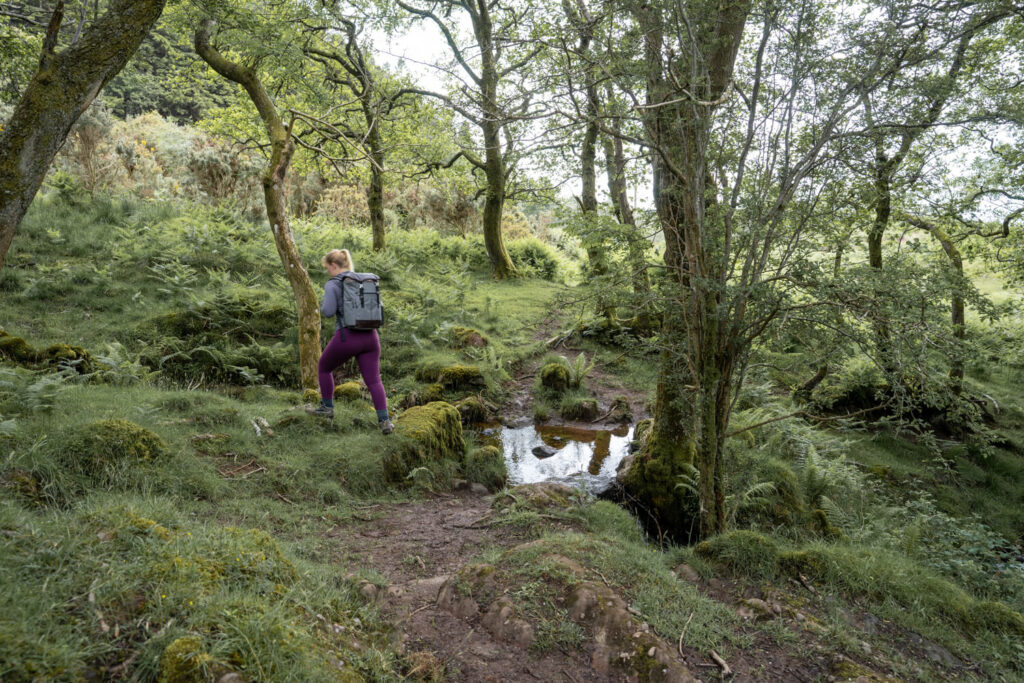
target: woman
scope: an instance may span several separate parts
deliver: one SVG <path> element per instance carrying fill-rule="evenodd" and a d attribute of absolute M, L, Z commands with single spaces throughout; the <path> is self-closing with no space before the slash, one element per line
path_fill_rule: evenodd
<path fill-rule="evenodd" d="M 325 293 L 321 306 L 321 315 L 336 318 L 335 332 L 321 355 L 318 366 L 318 376 L 322 399 L 318 408 L 308 410 L 312 414 L 333 418 L 333 395 L 335 384 L 332 371 L 354 356 L 357 362 L 364 381 L 370 392 L 382 433 L 389 434 L 394 430 L 387 408 L 386 395 L 379 373 L 380 343 L 376 329 L 364 330 L 345 328 L 339 312 L 339 306 L 343 296 L 341 283 L 335 278 L 342 273 L 353 270 L 352 259 L 348 249 L 335 250 L 327 253 L 321 260 L 330 277 L 325 286 Z"/>

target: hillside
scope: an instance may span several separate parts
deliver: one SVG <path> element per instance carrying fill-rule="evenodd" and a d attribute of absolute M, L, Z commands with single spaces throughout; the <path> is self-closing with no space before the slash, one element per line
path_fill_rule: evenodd
<path fill-rule="evenodd" d="M 293 312 L 266 229 L 226 210 L 181 203 L 53 194 L 36 201 L 1 272 L 0 357 L 0 578 L 0 676 L 5 680 L 307 681 L 312 680 L 618 681 L 623 680 L 1011 680 L 1021 678 L 1024 593 L 1021 536 L 1024 525 L 1024 369 L 1013 356 L 994 356 L 971 364 L 970 385 L 994 400 L 991 446 L 930 445 L 881 425 L 795 419 L 773 421 L 729 440 L 728 508 L 731 531 L 694 546 L 678 545 L 631 511 L 580 486 L 508 484 L 501 425 L 565 424 L 578 429 L 546 443 L 582 442 L 649 415 L 657 344 L 643 337 L 611 338 L 580 320 L 575 257 L 535 238 L 509 243 L 524 278 L 490 280 L 480 238 L 445 237 L 429 230 L 395 231 L 385 253 L 370 252 L 368 232 L 319 219 L 297 224 L 297 238 L 315 281 L 323 280 L 318 255 L 344 244 L 360 269 L 381 274 L 387 305 L 381 372 L 399 430 L 383 437 L 353 367 L 343 370 L 333 422 L 305 415 L 298 385 Z M 764 349 L 765 371 L 750 374 L 734 423 L 752 426 L 791 409 L 780 350 Z M 574 388 L 541 382 L 550 363 L 561 365 Z M 836 382 L 859 381 L 853 365 Z"/>

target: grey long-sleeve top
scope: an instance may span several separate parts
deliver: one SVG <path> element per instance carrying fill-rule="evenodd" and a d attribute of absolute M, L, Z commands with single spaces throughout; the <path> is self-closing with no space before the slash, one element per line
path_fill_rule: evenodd
<path fill-rule="evenodd" d="M 343 318 L 338 315 L 339 311 L 340 303 L 343 297 L 342 289 L 338 280 L 332 278 L 325 283 L 324 294 L 320 309 L 321 315 L 327 317 L 336 317 L 335 330 L 341 330 L 343 326 Z"/>

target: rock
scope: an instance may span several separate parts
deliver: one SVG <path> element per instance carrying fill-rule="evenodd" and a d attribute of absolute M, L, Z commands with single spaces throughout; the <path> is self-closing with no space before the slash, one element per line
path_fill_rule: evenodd
<path fill-rule="evenodd" d="M 741 600 L 739 612 L 740 616 L 746 619 L 754 619 L 761 621 L 772 619 L 779 613 L 776 610 L 777 606 L 772 605 L 763 600 L 755 598 Z"/>
<path fill-rule="evenodd" d="M 486 496 L 490 494 L 488 487 L 480 483 L 472 482 L 469 487 L 469 492 L 474 495 L 481 496 Z"/>
<path fill-rule="evenodd" d="M 567 390 L 569 386 L 569 369 L 565 364 L 558 362 L 552 362 L 543 366 L 540 370 L 538 374 L 542 386 L 556 394 L 560 394 Z"/>
<path fill-rule="evenodd" d="M 230 672 L 223 675 L 216 679 L 216 683 L 248 683 L 246 679 L 239 674 L 234 672 Z"/>
<path fill-rule="evenodd" d="M 411 470 L 427 461 L 441 459 L 461 460 L 465 450 L 460 413 L 454 406 L 444 402 L 438 401 L 405 410 L 396 420 L 396 433 L 404 438 L 393 445 L 385 455 L 383 463 L 385 477 L 391 481 L 402 482 Z"/>
<path fill-rule="evenodd" d="M 532 449 L 533 455 L 540 459 L 544 459 L 556 455 L 558 451 L 555 449 L 545 445 L 540 445 Z"/>
<path fill-rule="evenodd" d="M 498 494 L 491 506 L 496 509 L 501 509 L 515 504 L 540 510 L 561 509 L 568 508 L 573 505 L 574 489 L 566 485 L 553 482 L 540 482 L 536 483 L 519 485 L 509 490 L 507 494 Z"/>
<path fill-rule="evenodd" d="M 480 622 L 491 634 L 498 641 L 514 644 L 526 650 L 532 643 L 535 636 L 533 627 L 526 621 L 517 617 L 515 608 L 510 598 L 503 596 L 492 604 Z"/>
<path fill-rule="evenodd" d="M 678 577 L 692 584 L 697 584 L 701 583 L 701 578 L 698 572 L 694 568 L 687 564 L 680 564 L 674 570 Z"/>
<path fill-rule="evenodd" d="M 487 429 L 482 430 L 481 435 L 484 436 L 491 437 L 496 435 L 497 433 L 495 429 L 491 428 L 485 428 Z"/>
<path fill-rule="evenodd" d="M 477 616 L 479 612 L 479 605 L 471 596 L 458 593 L 456 579 L 449 579 L 440 587 L 436 602 L 439 607 L 451 613 L 458 618 L 467 619 Z"/>

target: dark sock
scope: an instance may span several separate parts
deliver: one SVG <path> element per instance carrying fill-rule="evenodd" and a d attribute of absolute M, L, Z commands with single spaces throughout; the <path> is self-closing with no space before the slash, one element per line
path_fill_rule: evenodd
<path fill-rule="evenodd" d="M 321 399 L 321 405 L 325 406 L 326 407 L 333 408 L 334 406 L 334 400 L 333 398 L 329 398 L 327 399 Z"/>
<path fill-rule="evenodd" d="M 382 410 L 375 410 L 378 418 L 378 423 L 389 419 L 389 414 L 387 408 Z"/>

